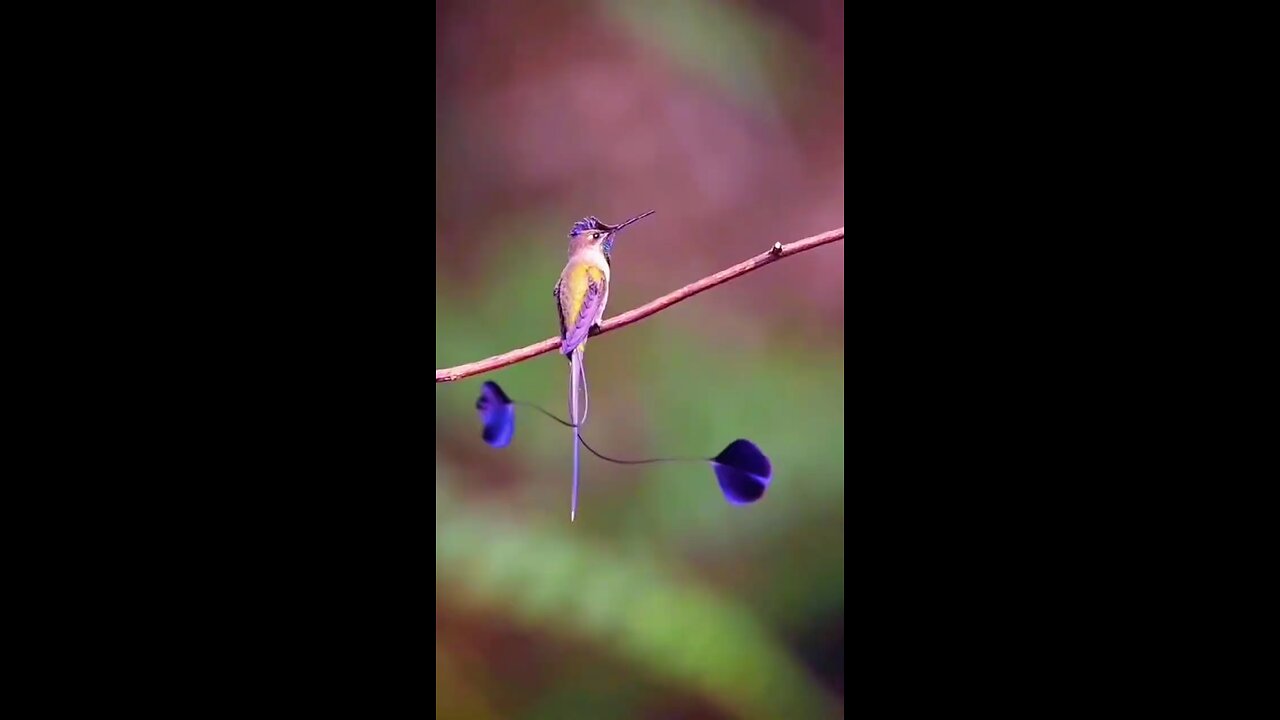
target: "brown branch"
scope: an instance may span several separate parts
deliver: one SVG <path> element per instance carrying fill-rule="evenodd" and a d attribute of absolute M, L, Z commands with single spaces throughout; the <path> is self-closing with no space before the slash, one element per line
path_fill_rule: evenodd
<path fill-rule="evenodd" d="M 780 259 L 844 238 L 846 230 L 842 227 L 785 245 L 777 243 L 769 250 L 743 262 L 697 281 L 639 307 L 600 323 L 599 335 L 634 323 L 685 299 Z M 436 370 L 435 377 L 436 383 L 455 381 L 508 366 L 554 350 L 562 343 L 558 336 L 490 358 L 449 368 Z"/>

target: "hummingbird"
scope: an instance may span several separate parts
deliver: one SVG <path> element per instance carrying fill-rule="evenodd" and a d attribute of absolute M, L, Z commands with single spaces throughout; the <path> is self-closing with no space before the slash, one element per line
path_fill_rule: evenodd
<path fill-rule="evenodd" d="M 588 338 L 598 332 L 608 298 L 613 243 L 621 229 L 656 212 L 651 210 L 616 225 L 609 225 L 591 216 L 574 223 L 569 233 L 568 260 L 553 290 L 560 324 L 561 352 L 570 360 L 569 409 L 573 434 L 573 481 L 571 501 L 571 522 L 575 520 L 579 479 L 579 429 L 586 419 L 589 403 L 584 361 L 585 344 Z"/>

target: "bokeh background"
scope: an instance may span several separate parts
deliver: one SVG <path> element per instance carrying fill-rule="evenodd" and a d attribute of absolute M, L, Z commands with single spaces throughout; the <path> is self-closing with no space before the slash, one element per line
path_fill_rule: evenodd
<path fill-rule="evenodd" d="M 497 451 L 482 443 L 474 403 L 483 380 L 495 380 L 511 395 L 566 415 L 567 364 L 552 353 L 482 376 L 436 386 L 436 715 L 442 718 L 819 718 L 843 716 L 844 698 L 844 282 L 842 241 L 775 263 L 589 343 L 586 356 L 591 395 L 587 440 L 612 456 L 713 455 L 738 436 L 753 439 L 772 459 L 776 474 L 768 494 L 754 506 L 730 507 L 704 464 L 614 467 L 585 454 L 578 522 L 569 525 L 570 431 L 528 410 L 519 414 L 513 445 Z M 567 232 L 586 214 L 613 223 L 652 208 L 658 213 L 627 229 L 614 246 L 609 317 L 769 248 L 844 225 L 844 3 L 831 1 L 464 1 L 436 3 L 436 368 L 466 363 L 539 341 L 559 332 L 551 290 L 566 260 Z"/>

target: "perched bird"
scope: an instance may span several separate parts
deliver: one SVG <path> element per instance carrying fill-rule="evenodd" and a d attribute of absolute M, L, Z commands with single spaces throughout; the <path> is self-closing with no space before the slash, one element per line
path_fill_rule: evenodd
<path fill-rule="evenodd" d="M 573 482 L 571 502 L 571 522 L 575 519 L 579 478 L 579 429 L 586 420 L 589 402 L 583 355 L 588 337 L 598 331 L 608 298 L 612 247 L 618 233 L 627 226 L 656 212 L 649 211 L 615 226 L 605 224 L 593 216 L 576 222 L 569 233 L 568 261 L 554 289 L 561 334 L 561 353 L 570 359 L 569 408 L 574 439 L 573 450 Z"/>
<path fill-rule="evenodd" d="M 496 383 L 489 381 L 484 384 L 476 405 L 483 428 L 482 436 L 486 443 L 497 448 L 506 447 L 513 439 L 515 428 L 515 404 L 530 407 L 558 422 L 575 429 L 575 444 L 580 443 L 600 459 L 617 464 L 635 464 L 694 461 L 710 463 L 724 498 L 731 504 L 742 505 L 753 503 L 763 497 L 772 479 L 772 466 L 770 461 L 754 443 L 744 439 L 735 440 L 715 457 L 661 458 L 638 460 L 620 460 L 608 457 L 596 451 L 581 438 L 576 427 L 537 405 L 512 400 Z"/>

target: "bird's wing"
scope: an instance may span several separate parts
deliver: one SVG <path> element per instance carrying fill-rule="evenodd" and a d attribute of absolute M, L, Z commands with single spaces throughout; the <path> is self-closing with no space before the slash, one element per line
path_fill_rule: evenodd
<path fill-rule="evenodd" d="M 591 325 L 598 321 L 605 295 L 607 281 L 603 270 L 591 264 L 584 263 L 570 267 L 561 279 L 558 297 L 562 327 L 562 354 L 569 354 L 587 339 Z"/>
<path fill-rule="evenodd" d="M 558 279 L 553 291 L 553 296 L 555 297 L 560 325 L 560 335 L 563 341 L 566 334 L 565 316 L 560 297 L 562 282 Z"/>

